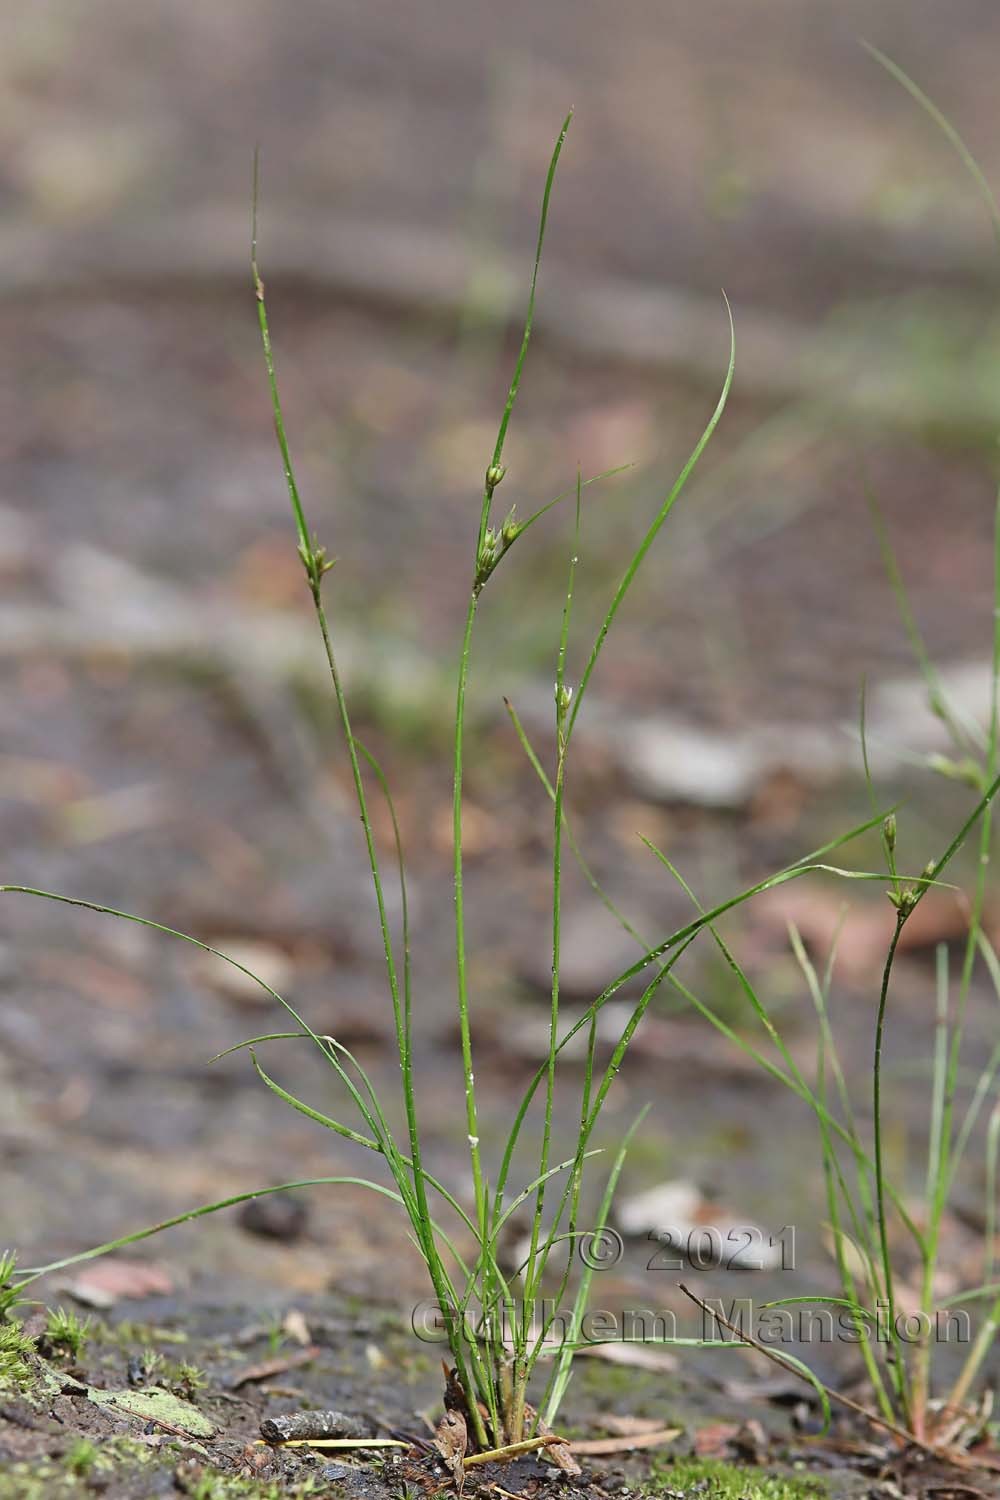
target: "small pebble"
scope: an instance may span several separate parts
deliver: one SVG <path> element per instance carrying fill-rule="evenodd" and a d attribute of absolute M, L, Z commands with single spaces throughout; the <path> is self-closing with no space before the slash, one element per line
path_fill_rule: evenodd
<path fill-rule="evenodd" d="M 325 1480 L 330 1481 L 344 1479 L 348 1474 L 348 1469 L 345 1465 L 331 1463 L 323 1466 L 320 1472 L 321 1477 Z"/>
<path fill-rule="evenodd" d="M 266 1197 L 251 1200 L 244 1205 L 239 1216 L 240 1226 L 248 1232 L 263 1237 L 288 1242 L 298 1241 L 306 1230 L 308 1219 L 308 1207 L 303 1200 L 290 1194 L 273 1194 Z"/>

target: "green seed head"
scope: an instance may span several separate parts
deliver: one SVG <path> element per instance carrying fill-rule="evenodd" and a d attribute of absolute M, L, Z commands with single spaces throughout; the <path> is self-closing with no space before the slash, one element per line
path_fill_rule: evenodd
<path fill-rule="evenodd" d="M 477 558 L 476 585 L 480 589 L 492 572 L 503 553 L 503 544 L 501 534 L 493 528 L 486 528 Z"/>
<path fill-rule="evenodd" d="M 513 505 L 503 523 L 500 534 L 504 548 L 509 547 L 519 534 L 521 528 L 515 519 L 515 508 Z"/>

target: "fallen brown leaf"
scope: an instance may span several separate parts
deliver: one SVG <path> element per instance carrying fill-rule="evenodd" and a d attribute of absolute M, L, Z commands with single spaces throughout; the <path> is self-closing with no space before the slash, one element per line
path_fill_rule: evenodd
<path fill-rule="evenodd" d="M 315 1360 L 321 1351 L 319 1346 L 314 1344 L 289 1354 L 246 1366 L 232 1377 L 229 1382 L 230 1389 L 237 1389 L 246 1384 L 262 1381 L 308 1364 Z"/>
<path fill-rule="evenodd" d="M 576 1353 L 631 1367 L 662 1372 L 671 1372 L 677 1368 L 677 1358 L 666 1350 L 657 1350 L 634 1342 L 603 1342 L 583 1347 Z"/>
<path fill-rule="evenodd" d="M 610 1455 L 634 1450 L 655 1448 L 673 1442 L 684 1430 L 678 1427 L 661 1428 L 654 1431 L 624 1436 L 572 1441 L 572 1451 L 578 1455 Z"/>
<path fill-rule="evenodd" d="M 434 1445 L 453 1479 L 457 1490 L 461 1493 L 464 1483 L 465 1471 L 463 1462 L 467 1447 L 467 1431 L 465 1418 L 459 1411 L 451 1409 L 445 1412 L 436 1430 Z"/>
<path fill-rule="evenodd" d="M 624 1436 L 632 1436 L 661 1431 L 661 1422 L 656 1418 L 646 1418 L 610 1413 L 601 1416 L 594 1424 L 608 1432 Z"/>
<path fill-rule="evenodd" d="M 92 1308 L 104 1310 L 112 1307 L 120 1300 L 172 1294 L 176 1286 L 174 1277 L 162 1264 L 119 1258 L 106 1260 L 84 1267 L 69 1280 L 63 1283 L 63 1289 L 76 1300 Z"/>
<path fill-rule="evenodd" d="M 694 1434 L 693 1444 L 696 1457 L 722 1459 L 729 1455 L 731 1447 L 741 1431 L 741 1424 L 733 1422 L 721 1422 L 700 1427 Z"/>

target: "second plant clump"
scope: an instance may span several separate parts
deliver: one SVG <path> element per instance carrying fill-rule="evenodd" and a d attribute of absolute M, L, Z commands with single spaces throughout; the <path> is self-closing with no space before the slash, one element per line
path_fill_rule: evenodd
<path fill-rule="evenodd" d="M 196 945 L 247 974 L 284 1009 L 292 1027 L 243 1042 L 263 1083 L 295 1109 L 385 1162 L 388 1182 L 353 1176 L 309 1181 L 360 1184 L 392 1200 L 405 1212 L 428 1275 L 453 1366 L 446 1394 L 456 1471 L 474 1454 L 545 1447 L 569 1467 L 573 1457 L 551 1434 L 583 1334 L 591 1272 L 571 1253 L 581 1233 L 581 1185 L 602 1109 L 642 1017 L 665 984 L 806 1103 L 816 1121 L 842 1295 L 838 1300 L 862 1331 L 881 1299 L 895 1312 L 897 1280 L 889 1240 L 894 1215 L 914 1238 L 923 1268 L 922 1311 L 932 1311 L 941 1219 L 961 1156 L 1000 1068 L 1000 1046 L 991 1056 L 960 1125 L 954 1120 L 959 1053 L 973 964 L 980 953 L 999 982 L 1000 966 L 982 931 L 985 867 L 991 836 L 990 805 L 999 785 L 996 712 L 980 746 L 976 806 L 942 855 L 909 879 L 896 868 L 896 824 L 874 805 L 866 822 L 710 910 L 702 910 L 663 851 L 647 845 L 693 900 L 691 920 L 650 946 L 640 942 L 637 959 L 609 982 L 567 1030 L 560 1027 L 563 864 L 576 858 L 600 898 L 614 910 L 584 861 L 566 818 L 570 751 L 597 664 L 624 599 L 721 419 L 734 378 L 735 344 L 730 314 L 730 355 L 720 399 L 629 561 L 574 681 L 570 681 L 571 627 L 583 493 L 595 475 L 519 520 L 513 505 L 499 520 L 494 503 L 505 476 L 504 449 L 531 335 L 539 268 L 555 172 L 570 121 L 566 118 L 547 173 L 523 334 L 482 488 L 469 565 L 468 605 L 457 670 L 452 757 L 454 961 L 471 1197 L 468 1203 L 424 1167 L 414 1071 L 410 930 L 404 857 L 393 800 L 382 769 L 354 732 L 323 596 L 332 562 L 310 529 L 294 475 L 276 378 L 263 281 L 257 268 L 255 172 L 252 276 L 276 432 L 303 566 L 328 666 L 367 850 L 400 1069 L 405 1135 L 397 1139 L 382 1103 L 359 1060 L 333 1036 L 318 1034 L 292 1004 L 234 959 L 173 928 L 90 901 L 15 885 L 0 887 L 113 915 Z M 551 986 L 547 1051 L 521 1098 L 499 1162 L 490 1170 L 481 1153 L 466 932 L 463 842 L 466 701 L 479 599 L 510 552 L 540 517 L 560 501 L 576 508 L 554 672 L 553 732 L 548 766 L 509 704 L 516 734 L 539 778 L 551 811 Z M 870 1150 L 858 1128 L 827 1014 L 830 975 L 817 975 L 797 937 L 793 939 L 820 1022 L 816 1081 L 805 1078 L 764 1003 L 718 929 L 718 920 L 756 894 L 818 870 L 845 878 L 886 882 L 887 872 L 847 870 L 831 862 L 836 849 L 871 829 L 880 829 L 896 923 L 877 1007 L 873 1081 L 874 1135 Z M 979 822 L 982 858 L 956 1006 L 949 1008 L 946 970 L 941 983 L 927 1190 L 927 1227 L 917 1228 L 900 1187 L 888 1180 L 882 1145 L 881 1056 L 893 960 L 902 928 Z M 897 1341 L 881 1367 L 867 1339 L 860 1342 L 875 1400 L 870 1419 L 924 1445 L 951 1443 L 969 1422 L 965 1401 L 1000 1323 L 1000 1300 L 994 1299 L 957 1383 L 944 1405 L 930 1403 L 930 1340 L 907 1352 Z M 358 1115 L 356 1125 L 334 1118 L 284 1090 L 256 1057 L 261 1044 L 303 1037 L 322 1054 Z M 703 932 L 716 944 L 774 1052 L 759 1049 L 684 984 L 677 963 Z M 0 1262 L 0 1319 L 9 1315 L 36 1277 L 252 1197 L 306 1184 L 286 1183 L 216 1202 L 75 1256 L 18 1274 L 11 1256 Z M 385 799 L 394 833 L 392 864 L 399 883 L 399 921 L 392 919 L 370 807 L 370 791 Z M 605 1061 L 598 1051 L 598 1017 L 608 1002 L 637 977 L 643 986 Z M 578 1130 L 567 1151 L 557 1152 L 554 1128 L 557 1084 L 577 1090 Z M 504 1269 L 497 1249 L 506 1226 L 522 1211 L 531 1223 L 521 1266 Z M 605 1227 L 629 1138 L 615 1153 L 590 1234 Z M 947 132 L 975 176 L 979 171 L 950 127 L 909 80 L 881 57 Z M 561 1078 L 558 1063 L 568 1042 L 583 1033 L 584 1068 Z M 525 1168 L 521 1133 L 531 1111 L 541 1130 L 537 1154 Z M 827 1413 L 832 1395 L 789 1355 L 777 1355 L 812 1382 Z M 529 1403 L 529 1382 L 544 1354 L 548 1375 Z M 995 1171 L 1000 1117 L 994 1110 L 988 1144 Z M 983 1285 L 965 1296 L 995 1295 L 990 1259 Z M 994 648 L 994 685 L 1000 665 L 1000 643 Z"/>

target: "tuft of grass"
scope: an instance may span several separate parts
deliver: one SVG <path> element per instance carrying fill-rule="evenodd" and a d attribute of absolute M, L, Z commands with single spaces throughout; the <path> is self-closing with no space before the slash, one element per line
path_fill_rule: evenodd
<path fill-rule="evenodd" d="M 262 1083 L 300 1113 L 382 1160 L 391 1185 L 358 1175 L 310 1180 L 326 1184 L 351 1183 L 381 1194 L 403 1208 L 428 1273 L 441 1335 L 454 1363 L 453 1383 L 464 1399 L 473 1447 L 485 1450 L 520 1441 L 538 1425 L 527 1388 L 575 1266 L 571 1251 L 579 1235 L 583 1172 L 605 1100 L 639 1022 L 676 958 L 704 926 L 703 918 L 662 939 L 600 993 L 575 1029 L 588 1028 L 587 1061 L 577 1136 L 567 1156 L 556 1159 L 554 1127 L 558 1061 L 569 1037 L 561 1034 L 559 985 L 563 836 L 571 746 L 582 706 L 612 625 L 644 561 L 711 439 L 726 406 L 734 373 L 735 347 L 729 306 L 730 356 L 718 401 L 680 474 L 667 488 L 639 545 L 629 559 L 595 638 L 581 657 L 579 681 L 572 685 L 570 626 L 584 491 L 599 478 L 582 478 L 561 497 L 531 505 L 522 520 L 513 504 L 502 518 L 494 513 L 495 494 L 506 475 L 503 454 L 531 336 L 541 258 L 556 170 L 570 122 L 567 116 L 557 138 L 545 182 L 523 334 L 481 487 L 477 522 L 471 526 L 467 613 L 455 680 L 451 747 L 455 985 L 472 1208 L 424 1168 L 413 1064 L 411 946 L 405 863 L 393 799 L 380 765 L 355 736 L 326 609 L 323 586 L 335 562 L 310 531 L 295 478 L 279 393 L 263 283 L 257 265 L 257 189 L 255 164 L 252 275 L 275 429 L 305 580 L 313 605 L 354 788 L 367 855 L 400 1066 L 404 1137 L 397 1140 L 386 1109 L 356 1057 L 333 1036 L 318 1035 L 291 1002 L 263 985 L 293 1027 L 242 1042 Z M 555 664 L 551 934 L 552 978 L 548 1055 L 519 1104 L 500 1162 L 492 1173 L 483 1160 L 473 1059 L 472 1012 L 466 927 L 463 839 L 466 703 L 479 601 L 509 556 L 544 514 L 572 494 L 576 501 L 576 524 Z M 264 1044 L 303 1037 L 320 1051 L 360 1119 L 358 1129 L 289 1094 L 258 1058 Z M 645 973 L 648 985 L 607 1066 L 596 1065 L 597 1014 L 631 976 Z M 389 854 L 398 875 L 400 922 L 393 924 L 370 808 L 372 796 L 384 798 L 394 834 Z M 250 1192 L 207 1205 L 63 1261 L 31 1269 L 22 1286 L 37 1276 L 256 1196 Z M 501 1269 L 496 1249 L 508 1220 L 523 1208 L 531 1217 L 530 1247 L 524 1264 L 513 1277 Z M 131 920 L 214 954 L 248 974 L 246 967 L 182 932 L 93 902 L 22 887 L 1 887 Z M 542 1400 L 551 1422 L 569 1378 L 574 1341 L 568 1340 Z M 531 1109 L 542 1114 L 538 1158 L 523 1162 L 522 1128 Z M 577 1327 L 589 1277 L 578 1278 L 572 1322 Z M 600 1215 L 605 1218 L 622 1157 L 618 1154 Z M 541 1298 L 552 1269 L 564 1262 L 555 1275 L 557 1297 Z M 513 1187 L 514 1171 L 523 1171 L 522 1186 Z M 262 1192 L 284 1191 L 294 1184 L 279 1184 Z"/>
<path fill-rule="evenodd" d="M 993 836 L 992 795 L 1000 760 L 1000 488 L 994 505 L 993 606 L 990 712 L 985 732 L 967 723 L 949 703 L 920 632 L 877 505 L 873 508 L 886 570 L 927 689 L 929 704 L 949 733 L 954 757 L 938 757 L 932 768 L 954 780 L 957 766 L 963 780 L 986 797 L 979 825 L 978 859 L 957 985 L 951 985 L 947 945 L 938 945 L 936 1019 L 923 1208 L 919 1229 L 900 1206 L 905 1184 L 890 1184 L 883 1146 L 882 1056 L 893 964 L 901 933 L 929 886 L 902 884 L 895 866 L 896 822 L 883 827 L 883 845 L 897 922 L 883 970 L 876 1021 L 873 1067 L 873 1174 L 849 1180 L 839 1174 L 834 1141 L 824 1133 L 823 1154 L 843 1298 L 857 1310 L 859 1286 L 867 1294 L 865 1318 L 881 1296 L 888 1310 L 890 1338 L 885 1370 L 877 1370 L 868 1344 L 868 1371 L 883 1415 L 891 1411 L 917 1440 L 969 1441 L 980 1432 L 982 1417 L 968 1406 L 972 1386 L 1000 1328 L 1000 1289 L 993 1282 L 993 1245 L 984 1245 L 983 1283 L 940 1302 L 936 1291 L 941 1265 L 941 1230 L 961 1162 L 980 1116 L 1000 1077 L 1000 1043 L 991 1049 L 963 1106 L 959 1085 L 971 985 L 977 962 L 981 963 L 1000 1003 L 1000 964 L 983 927 Z M 1000 249 L 1000 210 L 983 172 L 955 127 L 911 78 L 891 59 L 866 43 L 868 52 L 916 101 L 953 148 L 985 206 Z M 960 1309 L 985 1300 L 987 1309 L 955 1382 L 936 1399 L 932 1390 L 933 1357 L 944 1314 L 946 1327 L 968 1315 Z M 892 1246 L 892 1221 L 901 1220 L 920 1265 L 917 1337 L 905 1339 L 898 1334 L 900 1272 Z M 826 990 L 803 963 L 823 1029 L 822 1043 L 844 1104 L 848 1104 L 826 1014 Z M 996 1137 L 992 1127 L 987 1131 L 987 1165 L 995 1171 Z M 995 1180 L 986 1188 L 986 1222 L 993 1223 Z M 859 1162 L 859 1133 L 851 1119 L 848 1144 Z M 850 1223 L 836 1218 L 838 1194 Z M 846 1254 L 851 1244 L 860 1249 L 860 1265 Z"/>
<path fill-rule="evenodd" d="M 711 935 L 781 1061 L 779 1066 L 736 1030 L 713 1004 L 682 991 L 706 1019 L 809 1106 L 816 1128 L 840 1296 L 790 1296 L 762 1306 L 766 1310 L 819 1304 L 861 1351 L 875 1410 L 868 1410 L 833 1392 L 822 1393 L 923 1449 L 949 1450 L 972 1443 L 984 1430 L 984 1411 L 969 1398 L 1000 1327 L 1000 1293 L 994 1258 L 1000 1106 L 994 1105 L 986 1127 L 985 1237 L 981 1283 L 941 1299 L 942 1228 L 965 1153 L 1000 1082 L 1000 1042 L 972 1063 L 972 1087 L 961 1089 L 970 992 L 977 965 L 1000 1003 L 1000 960 L 983 928 L 988 873 L 994 840 L 992 804 L 1000 783 L 1000 493 L 994 508 L 992 665 L 989 720 L 985 730 L 961 715 L 950 703 L 919 627 L 877 503 L 870 499 L 877 536 L 889 582 L 927 691 L 928 702 L 951 738 L 952 755 L 928 757 L 928 769 L 969 786 L 977 801 L 943 854 L 929 860 L 916 880 L 902 876 L 896 858 L 902 818 L 892 811 L 879 821 L 887 897 L 896 915 L 874 1008 L 870 1130 L 862 1123 L 836 1041 L 830 1002 L 837 944 L 819 974 L 794 926 L 788 931 L 817 1020 L 816 1079 L 812 1086 L 792 1058 L 773 1015 L 714 926 Z M 922 1203 L 915 1204 L 906 1167 L 890 1170 L 885 1144 L 884 1053 L 896 956 L 905 926 L 978 824 L 978 858 L 955 982 L 946 944 L 938 945 L 934 1040 L 929 1065 L 928 1125 Z M 909 76 L 876 48 L 866 50 L 917 100 L 951 144 L 983 197 L 1000 246 L 1000 213 L 983 174 L 957 131 Z M 969 1346 L 956 1378 L 941 1391 L 934 1388 L 934 1353 L 946 1339 Z M 901 1306 L 907 1259 L 917 1262 L 917 1308 Z M 868 759 L 862 696 L 861 749 L 874 819 L 879 815 Z M 972 1337 L 971 1309 L 987 1307 Z M 682 877 L 654 850 L 683 887 Z"/>
<path fill-rule="evenodd" d="M 192 1500 L 287 1500 L 291 1497 L 326 1496 L 338 1495 L 340 1490 L 310 1476 L 289 1485 L 279 1481 L 262 1481 L 219 1471 L 206 1471 L 189 1481 L 186 1492 Z"/>
<path fill-rule="evenodd" d="M 104 1344 L 116 1346 L 124 1350 L 131 1350 L 137 1345 L 150 1352 L 154 1343 L 180 1345 L 189 1342 L 189 1334 L 181 1329 L 163 1327 L 130 1319 L 123 1319 L 112 1323 L 97 1319 L 92 1329 L 92 1336 Z"/>
<path fill-rule="evenodd" d="M 35 1353 L 35 1341 L 25 1333 L 16 1322 L 0 1324 L 0 1390 L 15 1391 L 25 1390 L 34 1383 L 35 1375 L 28 1358 Z"/>

